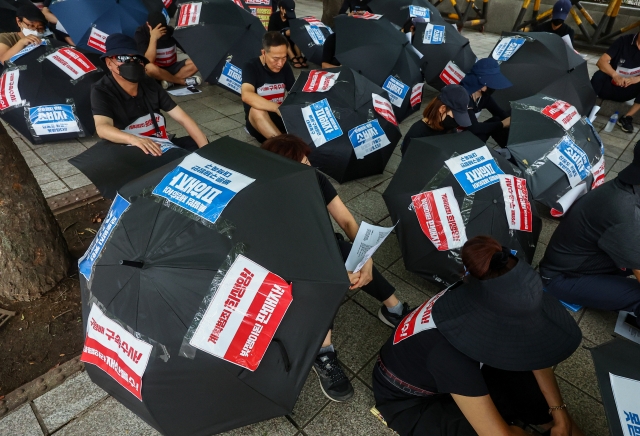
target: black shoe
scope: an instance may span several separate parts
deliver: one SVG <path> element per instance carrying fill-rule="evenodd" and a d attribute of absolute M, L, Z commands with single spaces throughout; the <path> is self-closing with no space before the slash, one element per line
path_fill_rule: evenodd
<path fill-rule="evenodd" d="M 633 124 L 633 120 L 631 116 L 626 116 L 619 119 L 617 124 L 620 126 L 621 130 L 627 133 L 633 133 L 634 131 Z"/>
<path fill-rule="evenodd" d="M 390 312 L 386 306 L 382 305 L 378 312 L 378 318 L 384 323 L 389 326 L 393 328 L 397 327 L 399 323 L 403 320 L 406 315 L 412 310 L 406 302 L 404 302 L 402 307 L 403 307 L 401 315 L 397 315 L 394 313 Z"/>
<path fill-rule="evenodd" d="M 341 402 L 350 399 L 354 394 L 354 390 L 349 380 L 343 371 L 338 361 L 336 352 L 326 352 L 328 353 L 319 354 L 313 364 L 313 368 L 319 379 L 321 388 L 326 397 L 335 402 Z"/>

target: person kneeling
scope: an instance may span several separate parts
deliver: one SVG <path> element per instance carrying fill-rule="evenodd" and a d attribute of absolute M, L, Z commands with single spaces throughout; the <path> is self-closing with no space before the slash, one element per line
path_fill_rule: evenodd
<path fill-rule="evenodd" d="M 263 35 L 261 55 L 247 62 L 243 69 L 241 93 L 241 97 L 244 104 L 246 129 L 258 142 L 262 143 L 267 139 L 281 134 L 286 131 L 284 124 L 279 111 L 279 107 L 284 100 L 286 91 L 290 90 L 295 81 L 293 71 L 287 61 L 288 42 L 281 33 L 273 31 Z"/>

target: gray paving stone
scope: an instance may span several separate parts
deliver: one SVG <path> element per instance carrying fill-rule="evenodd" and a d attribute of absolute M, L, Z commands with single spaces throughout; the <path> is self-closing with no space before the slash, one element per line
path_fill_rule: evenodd
<path fill-rule="evenodd" d="M 198 101 L 193 101 L 193 103 L 198 103 L 198 106 L 202 106 L 202 109 L 195 111 L 192 109 L 190 109 L 189 114 L 199 125 L 203 125 L 220 119 L 224 119 L 225 116 L 219 112 L 204 105 L 199 103 Z"/>
<path fill-rule="evenodd" d="M 440 289 L 436 285 L 413 273 L 406 270 L 403 259 L 401 258 L 388 268 L 388 271 L 397 276 L 404 281 L 412 285 L 429 297 L 431 297 L 438 293 Z"/>
<path fill-rule="evenodd" d="M 372 188 L 378 185 L 388 179 L 392 177 L 392 174 L 387 172 L 382 172 L 384 173 L 372 176 L 359 179 L 358 178 L 358 182 L 368 187 L 368 188 Z"/>
<path fill-rule="evenodd" d="M 217 134 L 221 134 L 230 130 L 236 129 L 244 125 L 230 118 L 222 116 L 220 118 L 213 121 L 207 122 L 202 125 L 208 129 Z"/>
<path fill-rule="evenodd" d="M 601 397 L 595 372 L 595 368 L 590 353 L 584 346 L 591 348 L 595 346 L 595 344 L 585 339 L 572 356 L 559 364 L 555 369 L 555 373 L 575 386 L 584 392 L 590 395 L 601 402 Z"/>
<path fill-rule="evenodd" d="M 629 135 L 629 137 L 624 139 L 612 135 L 612 134 L 605 132 L 601 132 L 600 135 L 603 142 L 605 146 L 605 152 L 608 147 L 616 147 L 622 149 L 626 148 L 633 137 L 633 135 Z"/>
<path fill-rule="evenodd" d="M 41 189 L 45 198 L 48 198 L 69 191 L 69 189 L 61 180 L 57 180 L 45 184 L 40 186 Z"/>
<path fill-rule="evenodd" d="M 21 152 L 30 151 L 31 151 L 31 149 L 29 145 L 21 138 L 19 137 L 15 137 L 17 138 L 13 138 L 13 140 L 16 145 Z"/>
<path fill-rule="evenodd" d="M 0 435 L 13 436 L 43 436 L 44 434 L 29 404 L 25 404 L 0 420 Z"/>
<path fill-rule="evenodd" d="M 538 241 L 532 262 L 532 265 L 534 268 L 538 266 L 543 257 L 547 247 L 547 244 Z"/>
<path fill-rule="evenodd" d="M 609 436 L 608 426 L 602 404 L 559 377 L 558 382 L 562 396 L 568 408 L 570 414 L 584 434 L 591 436 Z"/>
<path fill-rule="evenodd" d="M 231 130 L 223 133 L 221 136 L 228 136 L 246 143 L 259 147 L 261 144 L 246 131 L 244 126 Z"/>
<path fill-rule="evenodd" d="M 280 436 L 289 436 L 297 434 L 297 429 L 284 417 L 279 417 L 274 419 L 254 424 L 227 432 L 220 434 L 228 436 L 255 436 L 259 435 Z"/>
<path fill-rule="evenodd" d="M 611 340 L 617 317 L 617 313 L 612 311 L 605 311 L 589 308 L 588 308 L 581 319 L 579 325 L 582 331 L 584 338 L 598 345 Z"/>
<path fill-rule="evenodd" d="M 365 186 L 357 181 L 352 181 L 341 184 L 330 178 L 330 181 L 338 193 L 340 199 L 344 202 L 346 202 L 368 190 L 368 187 Z"/>
<path fill-rule="evenodd" d="M 374 254 L 373 258 L 375 262 L 381 265 L 385 268 L 387 268 L 397 261 L 402 255 L 400 249 L 396 236 L 394 234 L 390 234 L 383 243 Z"/>
<path fill-rule="evenodd" d="M 611 166 L 611 171 L 617 172 L 618 173 L 628 166 L 629 164 L 630 163 L 620 160 L 619 159 L 616 163 Z"/>
<path fill-rule="evenodd" d="M 368 191 L 349 201 L 347 204 L 348 208 L 354 210 L 376 223 L 384 219 L 389 215 L 385 204 L 380 193 Z"/>
<path fill-rule="evenodd" d="M 77 174 L 72 176 L 64 178 L 63 181 L 71 190 L 83 187 L 91 184 L 91 181 L 83 174 Z"/>
<path fill-rule="evenodd" d="M 70 176 L 81 173 L 76 167 L 71 164 L 65 159 L 49 163 L 48 166 L 58 177 L 62 178 Z"/>
<path fill-rule="evenodd" d="M 410 307 L 414 308 L 425 302 L 428 298 L 425 294 L 414 287 L 403 281 L 396 276 L 388 272 L 383 272 L 382 274 L 395 289 L 395 295 L 400 301 L 408 303 Z M 377 317 L 378 311 L 382 305 L 380 302 L 363 291 L 360 291 L 351 298 L 362 306 L 373 315 Z"/>
<path fill-rule="evenodd" d="M 79 142 L 70 142 L 68 143 L 52 143 L 37 149 L 36 152 L 41 159 L 46 163 L 67 159 L 74 157 L 86 150 L 86 148 Z"/>
<path fill-rule="evenodd" d="M 244 112 L 243 106 L 237 102 L 228 99 L 222 96 L 214 98 L 207 98 L 203 99 L 202 103 L 207 106 L 223 114 L 228 116 Z"/>
<path fill-rule="evenodd" d="M 35 152 L 29 150 L 25 151 L 21 151 L 21 153 L 27 164 L 30 168 L 33 168 L 44 164 L 44 163 Z"/>
<path fill-rule="evenodd" d="M 386 166 L 385 171 L 386 171 L 393 174 L 397 169 L 401 161 L 401 157 L 396 155 L 392 155 Z"/>
<path fill-rule="evenodd" d="M 92 382 L 86 372 L 83 371 L 65 381 L 62 385 L 35 399 L 34 403 L 45 425 L 50 433 L 61 427 L 86 410 L 98 401 L 107 396 L 106 392 Z"/>
<path fill-rule="evenodd" d="M 43 185 L 52 181 L 58 180 L 58 176 L 49 168 L 45 165 L 40 165 L 35 167 L 31 167 L 31 170 L 39 185 Z"/>
<path fill-rule="evenodd" d="M 291 417 L 299 427 L 304 427 L 321 409 L 327 405 L 330 401 L 321 390 L 318 378 L 314 371 L 311 371 L 298 398 L 298 400 L 291 415 Z"/>

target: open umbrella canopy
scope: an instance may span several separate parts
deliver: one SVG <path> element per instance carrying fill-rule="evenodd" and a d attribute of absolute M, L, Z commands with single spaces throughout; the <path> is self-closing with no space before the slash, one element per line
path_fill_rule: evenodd
<path fill-rule="evenodd" d="M 542 225 L 524 180 L 502 156 L 490 149 L 472 133 L 464 133 L 414 139 L 383 196 L 393 222 L 399 222 L 396 231 L 406 269 L 438 284 L 448 286 L 459 280 L 463 272 L 460 250 L 466 240 L 479 235 L 490 235 L 511 250 L 520 259 L 531 264 Z"/>
<path fill-rule="evenodd" d="M 399 26 L 404 26 L 410 18 L 421 18 L 429 22 L 436 24 L 443 24 L 445 22 L 437 8 L 432 3 L 427 0 L 371 0 L 367 5 L 374 14 L 379 14 L 383 15 L 391 22 Z"/>
<path fill-rule="evenodd" d="M 147 21 L 148 11 L 141 0 L 60 0 L 51 4 L 50 10 L 58 19 L 77 46 L 81 48 L 94 50 L 101 53 L 105 52 L 105 40 L 111 34 L 120 33 L 133 37 L 137 28 Z"/>
<path fill-rule="evenodd" d="M 534 199 L 551 208 L 551 213 L 555 216 L 562 216 L 577 198 L 604 182 L 604 147 L 599 136 L 586 117 L 581 116 L 577 108 L 558 99 L 540 94 L 531 97 L 512 102 L 511 106 L 512 110 L 508 149 L 523 173 Z"/>
<path fill-rule="evenodd" d="M 226 137 L 128 184 L 121 190 L 87 254 L 79 261 L 86 340 L 83 358 L 90 379 L 164 435 L 209 435 L 290 413 L 305 382 L 320 345 L 350 284 L 318 184 L 315 169 Z"/>
<path fill-rule="evenodd" d="M 33 143 L 39 143 L 84 136 L 93 134 L 95 130 L 91 109 L 90 96 L 92 84 L 98 81 L 104 74 L 104 65 L 97 54 L 91 53 L 53 41 L 38 46 L 29 46 L 6 63 L 0 79 L 2 98 L 0 98 L 0 117 L 6 122 L 10 124 Z"/>
<path fill-rule="evenodd" d="M 361 74 L 377 85 L 388 91 L 398 121 L 402 121 L 410 114 L 419 110 L 422 93 L 423 79 L 420 67 L 420 58 L 403 33 L 398 30 L 390 21 L 383 17 L 371 18 L 371 14 L 364 16 L 369 18 L 360 18 L 342 15 L 335 18 L 336 46 L 336 57 L 342 65 L 349 67 Z"/>
<path fill-rule="evenodd" d="M 339 67 L 326 70 L 313 70 L 309 72 L 302 72 L 280 108 L 287 132 L 301 137 L 312 149 L 309 159 L 312 165 L 341 183 L 360 178 L 382 173 L 401 137 L 391 104 L 387 99 L 387 93 L 365 77 L 346 67 Z"/>
<path fill-rule="evenodd" d="M 0 0 L 0 33 L 9 32 L 15 32 L 19 31 L 16 21 L 16 11 L 19 6 L 26 4 L 34 4 L 29 0 Z"/>
<path fill-rule="evenodd" d="M 500 68 L 502 72 L 514 86 L 494 92 L 493 96 L 500 106 L 507 108 L 510 102 L 531 96 L 537 93 L 548 95 L 567 102 L 575 106 L 581 115 L 588 115 L 596 100 L 596 95 L 591 84 L 586 61 L 563 41 L 558 35 L 544 32 L 524 33 L 503 32 L 501 40 L 497 44 L 492 53 L 492 57 L 501 62 Z"/>
<path fill-rule="evenodd" d="M 300 19 L 289 19 L 290 31 L 290 37 L 294 44 L 299 47 L 304 56 L 310 61 L 318 65 L 322 64 L 323 51 L 325 39 L 332 33 L 332 30 L 314 17 L 301 17 Z"/>
<path fill-rule="evenodd" d="M 170 17 L 174 16 L 177 9 L 178 0 L 142 0 L 143 4 L 149 12 L 154 12 L 161 11 L 165 9 Z"/>
<path fill-rule="evenodd" d="M 435 23 L 417 23 L 413 43 L 417 50 L 424 55 L 422 59 L 422 69 L 425 80 L 432 87 L 439 90 L 449 84 L 459 84 L 463 77 L 473 66 L 477 58 L 472 50 L 468 39 L 461 35 L 454 26 L 448 23 Z"/>
<path fill-rule="evenodd" d="M 216 83 L 234 92 L 239 95 L 242 82 L 242 69 L 247 61 L 260 55 L 262 37 L 266 31 L 260 20 L 245 9 L 228 0 L 206 0 L 202 2 L 181 4 L 176 23 L 176 29 L 173 35 L 198 68 L 203 77 L 209 83 Z"/>

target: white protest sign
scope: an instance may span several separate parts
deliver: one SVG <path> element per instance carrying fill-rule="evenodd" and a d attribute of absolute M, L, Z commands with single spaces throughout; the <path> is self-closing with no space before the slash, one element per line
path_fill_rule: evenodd
<path fill-rule="evenodd" d="M 591 166 L 587 154 L 573 142 L 571 138 L 565 135 L 552 151 L 547 155 L 548 159 L 561 169 L 567 176 L 572 187 L 576 186 L 590 174 Z"/>
<path fill-rule="evenodd" d="M 466 75 L 456 64 L 451 61 L 449 61 L 443 70 L 440 74 L 440 78 L 446 85 L 453 84 L 459 84 Z"/>
<path fill-rule="evenodd" d="M 309 133 L 316 147 L 318 147 L 342 135 L 343 132 L 330 107 L 327 99 L 322 100 L 312 104 L 301 109 L 303 117 Z"/>
<path fill-rule="evenodd" d="M 383 84 L 382 88 L 388 92 L 389 97 L 390 101 L 393 105 L 397 107 L 401 107 L 405 97 L 409 90 L 409 86 L 408 86 L 398 79 L 390 75 Z"/>
<path fill-rule="evenodd" d="M 566 130 L 567 130 L 580 120 L 580 115 L 575 107 L 568 103 L 557 99 L 553 104 L 549 105 L 542 109 L 542 114 L 554 120 Z"/>
<path fill-rule="evenodd" d="M 77 122 L 73 107 L 65 104 L 66 105 L 54 105 L 38 106 L 29 108 L 29 122 L 36 135 L 40 136 L 58 134 L 80 132 L 80 128 Z"/>
<path fill-rule="evenodd" d="M 528 191 L 526 187 L 526 180 L 515 176 L 502 174 L 499 177 L 504 199 L 506 216 L 508 223 L 510 229 L 529 232 L 532 232 L 532 209 L 528 197 Z"/>
<path fill-rule="evenodd" d="M 620 311 L 615 325 L 614 332 L 615 333 L 640 345 L 640 327 L 638 327 L 638 321 L 634 314 L 629 312 L 624 311 Z"/>
<path fill-rule="evenodd" d="M 168 67 L 174 64 L 177 60 L 177 48 L 175 44 L 169 47 L 160 49 L 160 48 L 156 49 L 156 58 L 154 63 L 159 66 L 164 67 Z"/>
<path fill-rule="evenodd" d="M 82 53 L 70 47 L 63 47 L 45 57 L 73 79 L 77 79 L 92 71 L 96 71 L 97 67 Z"/>
<path fill-rule="evenodd" d="M 587 193 L 587 186 L 585 182 L 581 182 L 571 189 L 555 202 L 561 207 L 559 208 L 554 207 L 549 211 L 552 216 L 557 218 L 563 216 L 569 209 L 574 202 L 579 198 Z"/>
<path fill-rule="evenodd" d="M 196 2 L 192 3 L 181 4 L 180 11 L 176 24 L 176 28 L 183 27 L 198 24 L 200 20 L 200 16 L 202 8 L 202 2 Z"/>
<path fill-rule="evenodd" d="M 164 153 L 170 149 L 175 148 L 180 148 L 177 146 L 168 139 L 155 137 L 147 137 L 142 135 L 136 134 L 138 137 L 151 139 L 153 142 L 159 145 L 162 153 Z M 133 146 L 132 144 L 128 144 L 128 146 Z"/>
<path fill-rule="evenodd" d="M 499 175 L 504 174 L 495 161 L 487 147 L 485 146 L 479 148 L 446 160 L 445 163 L 467 195 L 471 195 L 479 190 L 491 185 L 499 182 Z"/>
<path fill-rule="evenodd" d="M 255 92 L 262 97 L 272 102 L 280 104 L 284 101 L 286 91 L 286 87 L 284 83 L 271 84 L 266 83 L 260 87 Z"/>
<path fill-rule="evenodd" d="M 377 14 L 373 14 L 369 12 L 365 12 L 361 13 L 357 13 L 352 15 L 352 17 L 357 18 L 364 19 L 368 19 L 379 20 L 384 15 Z"/>
<path fill-rule="evenodd" d="M 625 78 L 635 77 L 640 76 L 640 66 L 638 67 L 626 68 L 618 66 L 615 71 L 620 75 Z"/>
<path fill-rule="evenodd" d="M 19 105 L 23 102 L 21 98 L 18 86 L 20 70 L 6 70 L 0 77 L 0 111 L 1 111 L 10 107 Z"/>
<path fill-rule="evenodd" d="M 140 117 L 134 121 L 122 131 L 139 136 L 143 136 L 147 137 L 156 136 L 156 129 L 150 114 L 148 114 Z M 168 139 L 168 135 L 166 131 L 164 115 L 154 113 L 160 132 L 162 138 Z"/>
<path fill-rule="evenodd" d="M 13 62 L 28 53 L 43 45 L 49 45 L 49 43 L 47 39 L 42 39 L 40 43 L 41 44 L 30 44 L 28 45 L 10 58 L 9 61 Z"/>
<path fill-rule="evenodd" d="M 91 31 L 86 45 L 102 53 L 106 53 L 106 40 L 109 35 L 106 33 L 101 31 L 94 26 Z"/>
<path fill-rule="evenodd" d="M 423 83 L 419 82 L 412 87 L 412 90 L 410 98 L 410 104 L 412 107 L 420 104 L 422 100 L 423 87 Z"/>
<path fill-rule="evenodd" d="M 625 436 L 636 436 L 640 435 L 640 381 L 616 375 L 609 373 L 611 385 L 615 401 L 622 430 Z"/>
<path fill-rule="evenodd" d="M 397 126 L 397 122 L 391 103 L 386 99 L 378 94 L 372 93 L 372 102 L 374 110 L 384 118 L 384 119 Z"/>
<path fill-rule="evenodd" d="M 310 70 L 308 78 L 302 90 L 304 92 L 325 92 L 331 89 L 335 84 L 338 78 L 340 73 L 334 73 L 326 71 L 316 70 Z"/>
<path fill-rule="evenodd" d="M 464 224 L 457 200 L 451 187 L 444 187 L 412 196 L 412 201 L 418 221 L 423 232 L 440 252 L 462 247 L 467 240 Z"/>
<path fill-rule="evenodd" d="M 390 144 L 389 140 L 377 119 L 373 120 L 355 127 L 348 132 L 349 139 L 354 149 L 357 159 L 362 159 L 366 156 Z"/>
<path fill-rule="evenodd" d="M 441 25 L 434 25 L 429 23 L 426 27 L 422 43 L 427 44 L 433 44 L 431 45 L 443 44 L 445 41 L 445 26 Z"/>
<path fill-rule="evenodd" d="M 427 23 L 430 19 L 430 10 L 426 7 L 410 5 L 409 8 L 409 17 L 412 18 L 423 18 Z"/>
<path fill-rule="evenodd" d="M 591 172 L 593 176 L 593 180 L 592 184 L 591 189 L 594 189 L 602 185 L 605 181 L 605 157 L 606 156 L 602 155 L 598 162 L 591 168 Z"/>
<path fill-rule="evenodd" d="M 369 260 L 395 227 L 382 227 L 369 224 L 363 221 L 360 226 L 352 247 L 345 263 L 346 270 L 355 273 L 361 270 L 365 263 Z"/>
<path fill-rule="evenodd" d="M 318 26 L 310 24 L 306 25 L 305 26 L 305 27 L 309 35 L 313 41 L 316 45 L 324 45 L 325 41 L 325 39 L 324 35 Z"/>
<path fill-rule="evenodd" d="M 447 288 L 425 302 L 415 309 L 404 318 L 395 330 L 393 340 L 394 345 L 420 332 L 436 328 L 436 323 L 431 315 L 434 304 L 442 295 L 447 292 L 449 288 Z"/>
<path fill-rule="evenodd" d="M 234 65 L 227 61 L 218 80 L 218 83 L 238 93 L 242 92 L 241 91 L 242 79 L 242 69 Z"/>
<path fill-rule="evenodd" d="M 494 60 L 501 61 L 506 61 L 510 59 L 525 42 L 525 39 L 519 36 L 514 36 L 510 37 L 506 37 L 502 38 L 492 52 L 492 56 Z"/>

